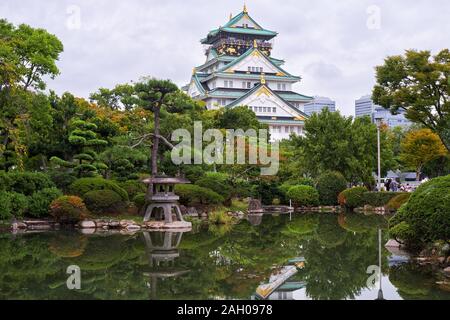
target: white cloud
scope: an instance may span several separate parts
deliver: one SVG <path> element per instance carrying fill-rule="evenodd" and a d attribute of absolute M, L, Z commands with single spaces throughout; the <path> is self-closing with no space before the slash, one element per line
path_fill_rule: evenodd
<path fill-rule="evenodd" d="M 242 10 L 243 0 L 231 0 L 224 2 L 201 0 L 168 0 L 164 1 L 72 0 L 3 0 L 0 4 L 0 15 L 14 23 L 26 23 L 36 27 L 42 27 L 57 35 L 64 42 L 65 50 L 58 64 L 62 74 L 48 85 L 57 92 L 70 91 L 85 98 L 99 87 L 109 87 L 147 75 L 163 78 L 169 78 L 181 85 L 188 81 L 193 66 L 203 63 L 204 59 L 202 45 L 198 42 L 210 30 L 226 23 L 230 12 L 235 14 Z M 387 55 L 398 54 L 409 48 L 439 50 L 450 45 L 450 25 L 447 20 L 450 13 L 450 3 L 446 0 L 417 0 L 413 2 L 409 0 L 330 0 L 302 1 L 249 0 L 247 6 L 251 15 L 265 27 L 280 32 L 275 42 L 274 56 L 286 59 L 286 68 L 290 73 L 303 76 L 303 81 L 296 88 L 302 93 L 312 95 L 326 95 L 336 100 L 338 108 L 345 114 L 354 114 L 354 100 L 370 92 L 374 82 L 374 67 L 382 62 Z M 68 6 L 78 6 L 80 10 L 81 25 L 79 30 L 67 29 L 67 21 L 70 17 L 67 11 Z M 380 29 L 367 29 L 368 10 L 369 6 L 378 6 L 380 10 Z"/>

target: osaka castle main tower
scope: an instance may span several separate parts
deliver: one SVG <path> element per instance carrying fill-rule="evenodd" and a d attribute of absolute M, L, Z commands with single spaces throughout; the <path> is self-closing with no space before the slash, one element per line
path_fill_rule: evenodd
<path fill-rule="evenodd" d="M 308 116 L 302 111 L 303 105 L 311 101 L 312 97 L 293 92 L 291 87 L 302 79 L 298 76 L 294 76 L 282 68 L 284 61 L 271 56 L 273 41 L 278 33 L 265 29 L 251 18 L 245 5 L 243 11 L 234 17 L 230 15 L 229 21 L 223 26 L 209 32 L 207 36 L 200 42 L 206 46 L 206 62 L 193 70 L 191 81 L 184 89 L 191 98 L 204 101 L 208 109 L 231 108 L 238 106 L 245 106 L 254 111 L 260 121 L 269 125 L 272 140 L 288 139 L 292 133 L 299 135 L 303 134 L 304 121 Z"/>

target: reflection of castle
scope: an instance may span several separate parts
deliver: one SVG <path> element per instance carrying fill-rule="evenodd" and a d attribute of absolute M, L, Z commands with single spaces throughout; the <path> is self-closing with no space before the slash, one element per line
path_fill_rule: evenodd
<path fill-rule="evenodd" d="M 178 246 L 180 245 L 183 233 L 181 232 L 144 232 L 143 234 L 147 250 L 149 261 L 150 271 L 143 274 L 150 277 L 151 299 L 155 300 L 157 296 L 157 285 L 158 279 L 172 278 L 181 276 L 189 272 L 188 270 L 179 269 L 175 267 L 175 261 L 179 256 Z"/>

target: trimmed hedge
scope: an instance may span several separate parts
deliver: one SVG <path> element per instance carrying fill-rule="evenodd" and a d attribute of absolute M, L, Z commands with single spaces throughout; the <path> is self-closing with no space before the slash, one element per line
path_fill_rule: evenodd
<path fill-rule="evenodd" d="M 286 195 L 290 199 L 291 199 L 296 207 L 310 207 L 319 205 L 319 195 L 318 191 L 314 188 L 310 186 L 302 185 L 298 185 L 300 186 L 295 186 L 290 188 Z"/>
<path fill-rule="evenodd" d="M 408 202 L 412 194 L 410 193 L 401 193 L 399 194 L 390 200 L 386 206 L 387 209 L 391 211 L 395 211 L 399 210 L 401 206 Z"/>
<path fill-rule="evenodd" d="M 209 205 L 216 205 L 221 203 L 225 200 L 222 196 L 212 190 L 195 185 L 177 185 L 175 188 L 175 193 L 180 196 L 180 202 L 184 205 L 194 205 L 198 204 Z"/>
<path fill-rule="evenodd" d="M 373 207 L 382 207 L 386 206 L 389 202 L 391 200 L 397 196 L 405 193 L 393 192 L 367 192 L 363 194 L 363 199 L 364 205 L 369 205 Z"/>
<path fill-rule="evenodd" d="M 147 188 L 145 184 L 142 182 L 138 180 L 127 180 L 127 181 L 119 183 L 119 186 L 127 192 L 129 199 L 132 199 L 137 195 L 141 193 L 145 193 Z"/>
<path fill-rule="evenodd" d="M 138 193 L 133 199 L 133 203 L 135 204 L 137 208 L 141 209 L 145 205 L 146 201 L 146 193 Z"/>
<path fill-rule="evenodd" d="M 229 181 L 230 178 L 228 174 L 224 173 L 207 172 L 204 177 L 200 178 L 195 184 L 199 186 L 213 191 L 222 196 L 226 201 L 232 198 L 233 192 L 233 188 Z"/>
<path fill-rule="evenodd" d="M 50 206 L 50 214 L 54 217 L 56 221 L 63 223 L 76 223 L 85 219 L 88 215 L 88 211 L 82 199 L 78 197 L 74 196 L 62 196 L 52 202 Z"/>
<path fill-rule="evenodd" d="M 118 193 L 112 190 L 93 190 L 85 194 L 83 198 L 87 207 L 91 212 L 99 215 L 104 214 L 114 214 L 122 212 L 125 208 L 125 204 L 122 199 Z"/>
<path fill-rule="evenodd" d="M 50 177 L 45 174 L 41 173 L 27 172 L 0 172 L 0 190 L 10 192 L 14 192 L 23 194 L 26 196 L 30 196 L 34 193 L 43 189 L 55 187 L 55 184 L 51 181 Z"/>
<path fill-rule="evenodd" d="M 444 241 L 449 241 L 450 237 L 450 175 L 443 177 L 439 177 L 421 185 L 411 196 L 408 202 L 400 208 L 396 215 L 389 221 L 390 225 L 390 233 L 392 237 L 401 242 L 403 242 L 412 247 L 422 247 L 426 244 L 441 240 Z"/>
<path fill-rule="evenodd" d="M 352 210 L 358 207 L 360 207 L 364 206 L 364 194 L 368 191 L 366 187 L 353 187 L 355 188 L 350 188 L 345 190 L 339 194 L 338 199 L 339 205 L 344 206 L 348 209 Z"/>
<path fill-rule="evenodd" d="M 42 190 L 34 193 L 29 199 L 28 214 L 34 217 L 43 217 L 48 215 L 49 213 L 50 204 L 56 199 L 63 195 L 59 189 L 55 188 L 46 188 Z"/>
<path fill-rule="evenodd" d="M 117 183 L 113 181 L 100 178 L 81 178 L 72 183 L 69 189 L 72 194 L 79 196 L 83 198 L 85 194 L 92 191 L 107 190 L 111 190 L 118 194 L 122 201 L 128 201 L 129 199 L 127 191 L 120 187 Z"/>
<path fill-rule="evenodd" d="M 347 181 L 341 173 L 337 172 L 325 172 L 318 178 L 316 187 L 319 193 L 320 204 L 329 206 L 333 206 L 338 205 L 338 198 L 339 194 L 347 188 Z"/>

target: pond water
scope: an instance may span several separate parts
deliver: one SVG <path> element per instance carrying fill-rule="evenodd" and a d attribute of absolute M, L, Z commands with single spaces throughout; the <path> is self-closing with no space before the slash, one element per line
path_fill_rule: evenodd
<path fill-rule="evenodd" d="M 440 289 L 430 271 L 409 262 L 402 257 L 394 256 L 384 247 L 387 222 L 384 217 L 357 215 L 340 216 L 315 213 L 293 217 L 268 215 L 248 221 L 244 220 L 233 226 L 196 226 L 193 231 L 185 233 L 143 232 L 128 235 L 107 233 L 86 235 L 75 231 L 64 231 L 28 234 L 0 234 L 0 299 L 254 299 L 258 286 L 276 278 L 277 270 L 284 266 L 297 262 L 298 271 L 270 295 L 267 299 L 376 299 L 378 294 L 378 282 L 373 286 L 367 283 L 372 273 L 367 273 L 368 266 L 378 266 L 379 256 L 378 243 L 379 229 L 383 230 L 381 258 L 382 266 L 382 286 L 385 299 L 450 299 L 450 292 Z M 67 268 L 72 265 L 79 266 L 81 273 L 81 290 L 68 290 L 66 283 L 68 277 Z"/>

